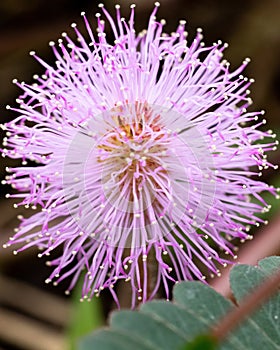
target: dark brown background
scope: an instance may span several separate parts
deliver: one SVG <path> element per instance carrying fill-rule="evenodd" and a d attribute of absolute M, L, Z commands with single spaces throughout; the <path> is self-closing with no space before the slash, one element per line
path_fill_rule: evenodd
<path fill-rule="evenodd" d="M 167 19 L 166 31 L 174 30 L 179 19 L 187 19 L 191 39 L 197 27 L 203 27 L 206 45 L 218 39 L 231 43 L 224 56 L 232 63 L 233 68 L 238 66 L 246 56 L 252 57 L 252 62 L 245 73 L 256 80 L 251 89 L 254 102 L 254 109 L 265 109 L 269 127 L 280 133 L 279 117 L 280 113 L 280 0 L 237 0 L 233 1 L 211 0 L 162 0 L 158 16 Z M 63 292 L 65 285 L 56 288 L 43 284 L 49 273 L 42 260 L 37 259 L 35 250 L 31 250 L 16 257 L 9 251 L 0 250 L 0 349 L 57 350 L 67 349 L 64 331 L 69 323 L 70 307 L 70 299 L 65 298 Z M 80 12 L 85 10 L 90 20 L 94 21 L 94 15 L 97 10 L 97 2 L 85 0 L 1 0 L 0 5 L 0 88 L 1 122 L 14 118 L 12 113 L 5 110 L 5 104 L 13 105 L 19 91 L 11 82 L 13 78 L 29 81 L 34 73 L 42 73 L 41 67 L 27 54 L 31 50 L 36 50 L 41 57 L 52 60 L 51 51 L 47 44 L 51 40 L 56 40 L 63 31 L 71 31 L 69 25 L 73 22 L 81 23 Z M 261 243 L 257 243 L 252 257 L 252 250 L 249 243 L 242 251 L 243 260 L 253 261 L 265 255 L 280 253 L 280 229 L 279 216 L 276 212 L 267 228 L 259 231 L 257 235 Z M 4 243 L 16 224 L 16 217 L 21 211 L 13 209 L 11 201 L 2 198 L 9 189 L 2 185 L 1 191 L 0 212 L 1 243 Z M 148 16 L 153 7 L 153 1 L 137 0 L 136 24 L 137 30 L 145 29 Z M 276 183 L 279 171 L 268 171 L 265 175 L 265 181 Z M 15 164 L 7 159 L 1 159 L 1 179 L 5 176 L 5 166 Z M 270 157 L 275 163 L 279 163 L 279 152 L 274 152 Z M 127 12 L 129 2 L 122 0 L 123 12 Z M 113 8 L 114 2 L 104 1 L 107 7 Z M 111 305 L 105 305 L 105 309 L 109 309 Z"/>

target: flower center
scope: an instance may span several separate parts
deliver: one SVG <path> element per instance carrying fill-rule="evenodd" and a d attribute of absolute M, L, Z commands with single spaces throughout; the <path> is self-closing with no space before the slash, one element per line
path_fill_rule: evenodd
<path fill-rule="evenodd" d="M 149 225 L 159 218 L 166 209 L 166 202 L 170 196 L 170 184 L 168 180 L 168 171 L 164 161 L 167 156 L 170 139 L 170 135 L 167 130 L 163 128 L 160 115 L 156 114 L 146 103 L 137 103 L 134 105 L 127 105 L 113 108 L 110 112 L 109 130 L 105 133 L 97 148 L 98 152 L 97 162 L 102 166 L 102 181 L 106 200 L 111 202 L 115 209 L 125 211 L 130 215 L 143 218 L 142 225 Z"/>
<path fill-rule="evenodd" d="M 136 103 L 134 111 L 128 106 L 124 107 L 116 107 L 111 111 L 112 115 L 112 119 L 115 125 L 112 129 L 105 134 L 98 147 L 99 151 L 98 162 L 114 162 L 115 166 L 123 169 L 120 175 L 120 181 L 126 174 L 137 179 L 142 176 L 144 182 L 147 175 L 152 176 L 155 171 L 166 173 L 163 160 L 167 150 L 168 142 L 167 134 L 160 124 L 160 115 L 154 116 L 151 108 L 146 104 Z"/>

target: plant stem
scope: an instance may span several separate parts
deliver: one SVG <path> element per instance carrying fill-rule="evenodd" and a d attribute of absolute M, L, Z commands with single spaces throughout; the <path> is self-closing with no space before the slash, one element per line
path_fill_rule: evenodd
<path fill-rule="evenodd" d="M 256 289 L 256 291 L 251 294 L 244 299 L 239 305 L 231 311 L 218 323 L 216 327 L 212 330 L 211 335 L 220 342 L 227 337 L 227 336 L 232 330 L 238 326 L 241 321 L 242 321 L 258 308 L 262 304 L 278 290 L 280 286 L 280 269 L 270 277 L 271 278 L 266 279 L 262 285 Z"/>
<path fill-rule="evenodd" d="M 153 291 L 157 281 L 157 266 L 155 253 L 154 248 L 151 248 L 147 256 L 147 261 L 146 259 L 147 267 L 147 274 L 145 278 L 144 274 L 145 274 L 141 261 L 139 264 L 140 268 L 140 274 L 142 285 L 144 285 L 144 280 L 146 277 L 147 281 L 147 293 L 146 298 L 148 301 Z M 137 301 L 137 306 L 141 305 L 142 301 L 142 300 Z M 157 295 L 153 296 L 156 297 L 156 296 Z"/>
<path fill-rule="evenodd" d="M 152 248 L 149 253 L 148 256 L 147 262 L 148 274 L 148 292 L 147 294 L 148 300 L 151 295 L 153 291 L 157 281 L 157 270 L 158 266 L 156 260 L 156 256 L 154 248 Z M 157 297 L 156 294 L 155 297 Z"/>

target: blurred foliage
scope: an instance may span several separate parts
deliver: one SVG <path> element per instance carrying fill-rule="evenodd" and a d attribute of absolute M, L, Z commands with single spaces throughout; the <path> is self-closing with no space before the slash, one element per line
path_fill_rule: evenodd
<path fill-rule="evenodd" d="M 71 300 L 72 300 L 71 307 L 71 317 L 67 331 L 67 335 L 69 340 L 70 348 L 72 350 L 77 350 L 77 343 L 81 336 L 83 336 L 91 331 L 96 329 L 104 325 L 104 315 L 100 299 L 96 298 L 90 301 L 81 298 L 84 276 L 81 276 L 78 283 L 75 288 Z"/>

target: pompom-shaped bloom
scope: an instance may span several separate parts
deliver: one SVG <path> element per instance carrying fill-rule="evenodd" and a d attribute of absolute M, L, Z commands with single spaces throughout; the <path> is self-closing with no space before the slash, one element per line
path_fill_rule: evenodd
<path fill-rule="evenodd" d="M 205 266 L 210 275 L 219 275 L 219 266 L 227 263 L 224 253 L 235 256 L 232 239 L 248 239 L 249 225 L 257 225 L 262 221 L 256 214 L 267 210 L 268 206 L 260 196 L 261 191 L 276 191 L 259 180 L 259 169 L 270 167 L 265 152 L 275 148 L 274 134 L 257 129 L 266 121 L 258 121 L 263 112 L 247 112 L 246 108 L 251 104 L 248 88 L 252 81 L 241 75 L 249 60 L 245 60 L 237 70 L 231 72 L 222 55 L 226 45 L 219 42 L 209 47 L 204 46 L 200 29 L 193 41 L 188 45 L 186 39 L 185 22 L 181 21 L 176 31 L 170 35 L 163 33 L 164 21 L 157 21 L 155 16 L 159 5 L 156 3 L 146 30 L 136 36 L 134 28 L 134 5 L 128 22 L 120 16 L 120 7 L 116 5 L 116 20 L 100 5 L 104 17 L 110 25 L 114 40 L 110 44 L 106 38 L 104 20 L 97 14 L 97 35 L 94 35 L 84 13 L 83 15 L 89 39 L 84 38 L 73 23 L 78 40 L 75 44 L 65 32 L 56 44 L 50 42 L 56 59 L 56 67 L 50 66 L 35 54 L 31 53 L 47 70 L 43 76 L 35 76 L 36 84 L 15 83 L 24 91 L 19 100 L 20 108 L 9 108 L 18 113 L 18 117 L 2 127 L 8 132 L 2 155 L 23 160 L 22 166 L 10 169 L 6 181 L 19 192 L 11 195 L 22 200 L 14 206 L 22 205 L 36 209 L 35 214 L 21 220 L 21 224 L 5 246 L 18 244 L 16 253 L 35 245 L 42 251 L 38 256 L 51 255 L 54 250 L 62 246 L 62 254 L 47 263 L 54 268 L 47 281 L 57 283 L 69 276 L 73 276 L 69 291 L 73 288 L 81 272 L 85 270 L 83 297 L 90 298 L 108 287 L 117 302 L 114 286 L 118 280 L 128 281 L 132 289 L 132 306 L 139 300 L 145 301 L 155 296 L 161 284 L 169 298 L 169 282 L 192 279 L 206 279 L 199 267 Z"/>

